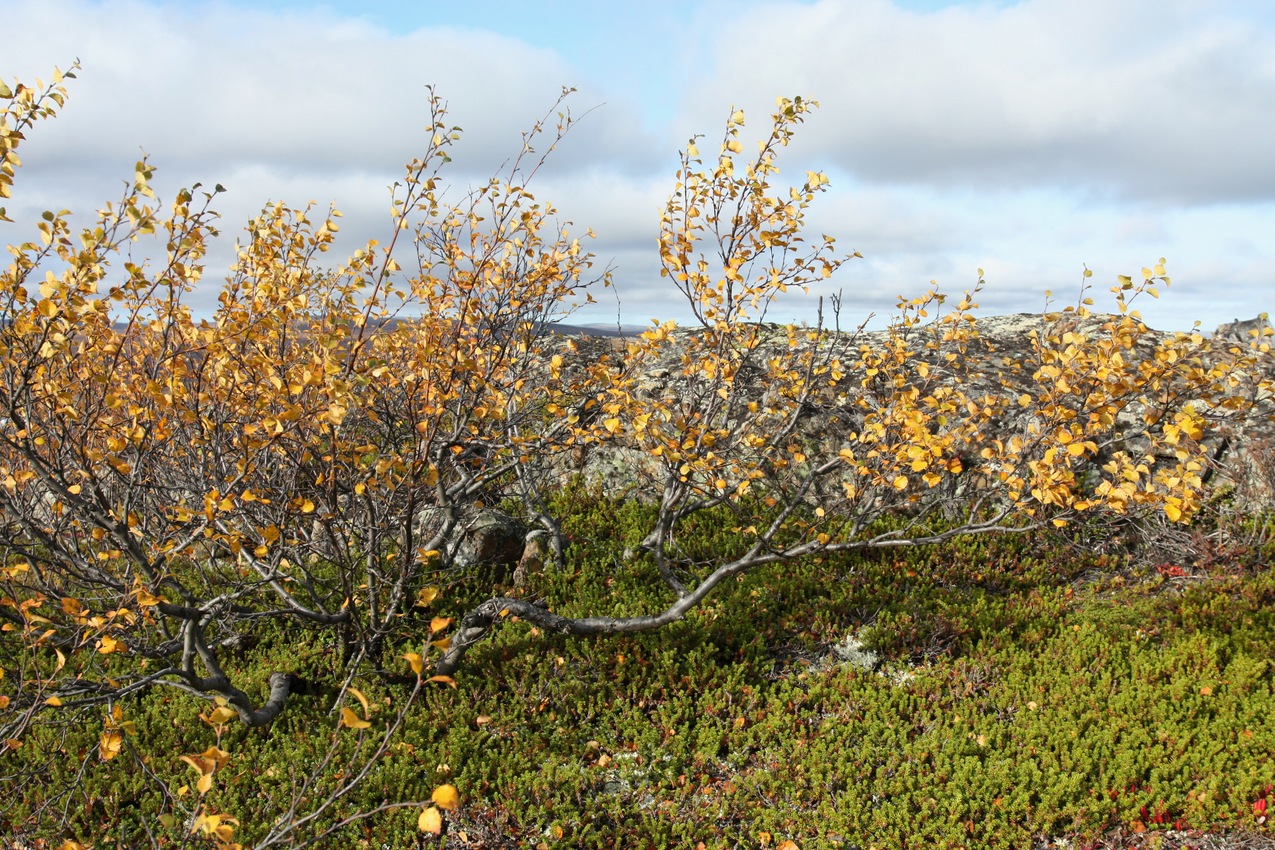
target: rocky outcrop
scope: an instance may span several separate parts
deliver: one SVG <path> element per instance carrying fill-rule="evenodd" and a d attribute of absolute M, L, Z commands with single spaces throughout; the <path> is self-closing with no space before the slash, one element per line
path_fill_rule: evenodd
<path fill-rule="evenodd" d="M 966 397 L 1014 398 L 1023 393 L 1037 394 L 1041 357 L 1034 340 L 1042 331 L 1076 334 L 1076 339 L 1100 340 L 1119 316 L 1095 315 L 1082 318 L 1067 314 L 1048 320 L 1037 313 L 980 318 L 977 322 L 978 338 L 960 352 L 942 342 L 931 325 L 909 329 L 914 359 L 928 363 L 931 381 L 959 383 Z M 1256 393 L 1256 409 L 1242 422 L 1201 402 L 1194 406 L 1211 421 L 1207 449 L 1219 463 L 1212 482 L 1230 485 L 1263 500 L 1275 500 L 1275 406 L 1268 388 Z M 619 495 L 642 492 L 646 485 L 657 484 L 665 470 L 662 461 L 623 439 L 575 452 L 569 469 L 564 461 L 557 464 L 564 479 L 574 474 L 601 486 L 604 492 Z M 659 347 L 644 352 L 633 386 L 637 399 L 676 399 L 687 390 L 688 348 L 700 330 L 675 329 Z M 750 365 L 737 375 L 737 385 L 748 399 L 765 405 L 772 396 L 766 365 L 770 357 L 800 357 L 804 346 L 814 345 L 800 334 L 795 345 L 784 326 L 758 325 L 758 350 Z M 842 406 L 814 404 L 802 411 L 800 428 L 811 457 L 834 457 L 843 444 L 839 439 L 854 411 Z M 1215 339 L 1235 344 L 1223 347 L 1204 339 L 1201 344 L 1216 346 L 1210 357 L 1233 356 L 1237 351 L 1251 352 L 1257 361 L 1250 371 L 1275 380 L 1275 354 L 1259 352 L 1260 340 L 1247 332 L 1268 325 L 1265 317 L 1221 327 Z M 572 359 L 582 363 L 609 357 L 619 370 L 626 357 L 617 340 L 576 339 Z M 988 426 L 1000 436 L 1027 433 L 1034 411 L 1011 405 Z M 1159 347 L 1185 335 L 1147 329 L 1126 357 L 1147 362 Z M 890 339 L 887 330 L 855 334 L 848 348 L 854 352 L 881 350 Z M 1146 411 L 1136 403 L 1124 410 L 1124 425 L 1139 422 Z M 865 380 L 851 363 L 843 385 L 858 386 Z"/>
<path fill-rule="evenodd" d="M 1268 314 L 1264 312 L 1255 318 L 1247 320 L 1236 320 L 1218 326 L 1213 335 L 1215 339 L 1242 342 L 1246 343 L 1252 340 L 1261 338 L 1266 330 L 1271 327 Z"/>

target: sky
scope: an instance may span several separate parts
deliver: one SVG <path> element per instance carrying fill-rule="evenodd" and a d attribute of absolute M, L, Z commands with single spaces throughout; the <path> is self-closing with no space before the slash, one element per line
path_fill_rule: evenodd
<path fill-rule="evenodd" d="M 687 139 L 698 133 L 716 141 L 733 109 L 745 109 L 745 141 L 764 135 L 776 97 L 800 95 L 821 102 L 781 158 L 781 177 L 800 184 L 807 169 L 825 171 L 832 181 L 808 213 L 809 233 L 834 235 L 839 249 L 863 254 L 805 295 L 794 293 L 771 310 L 770 320 L 812 321 L 818 297 L 842 293 L 845 324 L 890 315 L 898 297 L 969 289 L 982 268 L 988 283 L 978 299 L 984 314 L 1042 311 L 1049 289 L 1057 307 L 1076 302 L 1087 266 L 1102 309 L 1107 287 L 1164 257 L 1174 284 L 1157 300 L 1137 303 L 1149 325 L 1164 329 L 1205 328 L 1275 309 L 1275 4 L 1262 0 L 598 0 L 389 0 L 166 2 L 159 0 L 0 0 L 6 32 L 0 78 L 29 81 L 81 61 L 63 115 L 30 131 L 0 239 L 9 244 L 31 238 L 41 210 L 70 209 L 82 225 L 122 188 L 142 150 L 149 154 L 161 199 L 192 183 L 221 184 L 222 236 L 191 306 L 211 313 L 238 231 L 268 201 L 342 210 L 341 253 L 389 235 L 389 189 L 407 161 L 423 152 L 429 85 L 441 95 L 464 134 L 444 177 L 456 195 L 482 182 L 518 151 L 520 133 L 551 108 L 564 86 L 576 88 L 567 105 L 580 120 L 531 188 L 565 218 L 598 234 L 587 246 L 616 283 L 574 316 L 576 322 L 643 324 L 653 319 L 687 320 L 690 313 L 658 273 L 657 225 Z"/>

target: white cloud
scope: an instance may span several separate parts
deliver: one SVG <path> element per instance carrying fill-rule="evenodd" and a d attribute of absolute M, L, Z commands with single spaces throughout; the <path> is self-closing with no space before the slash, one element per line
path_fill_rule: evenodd
<path fill-rule="evenodd" d="M 811 6 L 788 2 L 762 5 L 730 27 L 720 39 L 717 72 L 685 106 L 695 116 L 742 95 L 757 111 L 769 109 L 774 96 L 800 94 L 820 99 L 824 108 L 805 133 L 814 150 L 866 181 L 1006 189 L 1039 185 L 1082 187 L 1113 196 L 1201 203 L 1275 196 L 1275 161 L 1268 155 L 1275 132 L 1275 30 L 1226 16 L 1227 4 L 1182 0 L 1030 0 L 1005 9 L 984 5 L 954 6 L 930 15 L 907 12 L 883 0 L 823 0 Z"/>
<path fill-rule="evenodd" d="M 332 201 L 347 214 L 340 246 L 346 251 L 386 232 L 390 184 L 403 175 L 403 163 L 425 151 L 429 83 L 448 104 L 447 125 L 465 128 L 444 174 L 456 194 L 493 173 L 518 153 L 523 133 L 549 111 L 574 73 L 551 51 L 478 29 L 424 29 L 397 35 L 335 14 L 257 11 L 222 5 L 158 5 L 127 0 L 26 0 L 6 9 L 6 25 L 48 37 L 9 42 L 0 72 L 31 80 L 79 58 L 83 68 L 69 85 L 70 98 L 58 120 L 35 127 L 22 151 L 24 161 L 9 214 L 31 220 L 43 209 L 71 208 L 82 220 L 118 192 L 144 149 L 158 170 L 156 187 L 169 198 L 178 186 L 223 184 L 228 192 L 217 200 L 226 235 L 210 256 L 209 268 L 220 270 L 229 264 L 234 233 L 269 200 L 326 208 Z M 546 175 L 606 164 L 620 173 L 638 168 L 654 146 L 644 143 L 634 115 L 606 108 L 593 110 L 569 135 L 546 166 Z M 578 116 L 603 100 L 600 91 L 586 87 L 563 106 Z M 200 292 L 195 304 L 212 305 L 212 292 Z M 536 149 L 546 149 L 553 139 L 541 136 Z"/>
<path fill-rule="evenodd" d="M 45 154 L 62 164 L 97 164 L 103 160 L 134 157 L 140 145 L 171 167 L 193 163 L 209 168 L 225 162 L 255 162 L 298 171 L 353 168 L 394 170 L 422 149 L 428 112 L 427 83 L 452 105 L 447 121 L 467 128 L 466 164 L 485 171 L 517 149 L 519 135 L 549 108 L 574 74 L 553 52 L 481 30 L 437 29 L 395 34 L 327 13 L 265 12 L 219 5 L 157 6 L 127 0 L 28 2 L 7 13 L 8 23 L 32 31 L 50 14 L 62 22 L 44 38 L 6 44 L 6 68 L 27 76 L 48 72 L 54 60 L 65 66 L 76 56 L 85 66 L 57 129 L 44 143 Z M 579 147 L 577 158 L 614 158 L 628 149 L 617 144 L 628 128 L 606 127 L 605 121 L 625 122 L 625 115 L 601 113 L 580 130 L 590 144 Z M 573 101 L 577 110 L 600 101 L 597 91 L 583 93 Z"/>
<path fill-rule="evenodd" d="M 1275 221 L 1275 117 L 1275 23 L 1263 4 L 1231 0 L 1028 0 L 1012 6 L 972 1 L 925 14 L 901 9 L 886 0 L 665 4 L 654 23 L 603 13 L 573 16 L 571 28 L 541 28 L 535 42 L 485 29 L 438 26 L 394 31 L 339 12 L 132 0 L 8 0 L 5 26 L 41 37 L 8 41 L 0 74 L 30 79 L 79 57 L 84 66 L 62 117 L 30 132 L 9 214 L 30 223 L 45 208 L 71 208 L 83 216 L 116 195 L 143 147 L 157 166 L 161 195 L 197 181 L 222 184 L 223 240 L 210 256 L 207 283 L 192 301 L 207 310 L 237 231 L 269 199 L 338 206 L 347 214 L 333 259 L 388 230 L 388 191 L 404 161 L 422 152 L 428 82 L 452 105 L 447 121 L 466 130 L 444 175 L 455 195 L 485 177 L 518 150 L 520 134 L 550 107 L 564 83 L 581 86 L 569 103 L 576 115 L 604 102 L 571 132 L 532 185 L 538 199 L 555 204 L 579 231 L 592 226 L 600 267 L 613 264 L 624 322 L 687 317 L 659 272 L 655 243 L 660 209 L 674 181 L 677 148 L 693 132 L 716 139 L 732 102 L 748 108 L 750 134 L 761 132 L 776 95 L 807 94 L 823 101 L 784 156 L 784 178 L 825 167 L 834 183 L 810 210 L 810 231 L 835 235 L 841 248 L 865 254 L 805 297 L 794 295 L 770 314 L 775 320 L 812 319 L 815 299 L 844 289 L 847 321 L 923 291 L 933 278 L 948 292 L 969 288 L 982 266 L 990 282 L 980 301 L 988 312 L 1039 310 L 1047 287 L 1070 299 L 1087 262 L 1098 285 L 1166 256 L 1176 291 L 1146 312 L 1160 326 L 1211 325 L 1270 309 L 1275 253 L 1268 236 Z M 580 320 L 613 321 L 617 307 L 608 292 Z M 5 242 L 30 237 L 25 225 L 0 225 Z"/>

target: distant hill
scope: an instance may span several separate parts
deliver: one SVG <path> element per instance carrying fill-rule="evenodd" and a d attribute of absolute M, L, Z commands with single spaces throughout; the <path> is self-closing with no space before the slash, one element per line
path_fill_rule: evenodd
<path fill-rule="evenodd" d="M 569 336 L 576 335 L 584 335 L 594 337 L 619 338 L 637 336 L 645 330 L 645 326 L 616 324 L 595 323 L 580 325 L 557 323 L 553 323 L 548 326 L 553 332 Z"/>

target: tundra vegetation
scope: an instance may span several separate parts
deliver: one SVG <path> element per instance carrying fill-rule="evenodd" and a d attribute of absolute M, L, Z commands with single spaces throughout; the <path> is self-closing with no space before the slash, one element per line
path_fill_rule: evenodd
<path fill-rule="evenodd" d="M 1162 261 L 1114 284 L 1108 313 L 1091 313 L 1087 270 L 1077 304 L 1042 315 L 1023 358 L 981 336 L 973 291 L 905 298 L 884 334 L 843 327 L 835 299 L 813 327 L 764 324 L 774 300 L 826 277 L 857 256 L 803 234 L 804 214 L 829 181 L 813 170 L 798 185 L 780 186 L 778 158 L 816 103 L 782 98 L 754 153 L 744 154 L 744 113 L 732 110 L 719 143 L 688 142 L 660 226 L 662 273 L 695 318 L 690 330 L 664 322 L 596 357 L 551 330 L 610 276 L 529 185 L 576 120 L 562 102 L 528 133 L 506 170 L 469 191 L 445 190 L 440 175 L 459 133 L 432 91 L 423 153 L 393 187 L 388 238 L 326 263 L 340 214 L 271 204 L 247 226 L 211 317 L 187 306 L 216 227 L 215 195 L 194 185 L 161 209 L 147 160 L 89 226 L 73 229 L 68 211 L 46 211 L 0 278 L 0 833 L 39 847 L 510 846 L 1024 846 L 1043 837 L 1178 828 L 1251 829 L 1264 823 L 1272 750 L 1269 525 L 1236 495 L 1207 487 L 1215 464 L 1269 392 L 1269 345 L 1151 333 L 1130 304 L 1170 283 Z M 458 558 L 456 541 L 479 510 L 512 513 L 542 544 L 543 570 L 519 580 Z M 47 83 L 0 85 L 0 199 L 14 189 L 25 135 L 64 105 L 66 73 Z M 586 473 L 596 456 L 626 458 L 631 482 L 621 495 Z"/>

